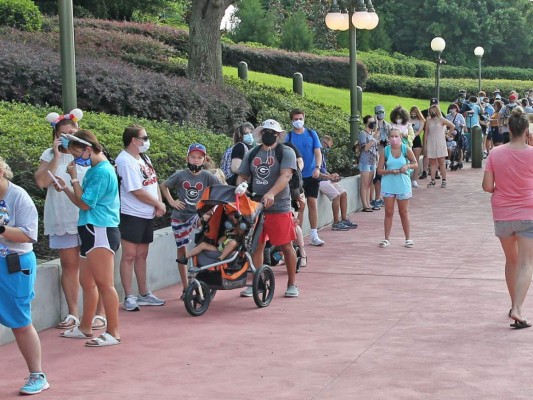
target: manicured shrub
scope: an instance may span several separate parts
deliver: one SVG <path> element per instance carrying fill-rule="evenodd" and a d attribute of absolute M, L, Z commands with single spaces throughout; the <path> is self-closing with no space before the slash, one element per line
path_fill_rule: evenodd
<path fill-rule="evenodd" d="M 369 77 L 367 84 L 367 91 L 409 97 L 431 99 L 435 94 L 435 83 L 434 79 L 426 78 L 420 78 L 404 77 L 392 75 L 374 74 Z M 451 101 L 455 100 L 459 89 L 465 89 L 469 93 L 478 93 L 478 79 L 441 79 L 440 84 L 440 93 L 441 101 Z M 501 80 L 487 80 L 482 81 L 482 88 L 485 92 L 490 93 L 496 88 L 500 89 L 503 93 L 507 93 L 511 90 L 516 90 L 521 94 L 533 86 L 533 81 Z"/>
<path fill-rule="evenodd" d="M 302 73 L 305 81 L 335 87 L 347 87 L 349 84 L 349 61 L 347 58 L 335 57 L 323 57 L 307 53 L 296 53 L 273 49 L 257 49 L 242 45 L 231 45 L 223 44 L 223 64 L 230 66 L 238 66 L 239 61 L 245 61 L 251 70 L 290 77 L 296 72 Z M 357 79 L 358 85 L 364 87 L 368 76 L 366 66 L 362 63 L 358 61 L 357 66 Z"/>
<path fill-rule="evenodd" d="M 0 0 L 0 25 L 5 25 L 28 31 L 36 31 L 40 29 L 42 24 L 42 18 L 38 7 L 32 0 Z"/>
<path fill-rule="evenodd" d="M 202 127 L 207 127 L 217 132 L 228 132 L 244 119 L 248 106 L 240 93 L 232 89 L 196 83 L 183 78 L 168 77 L 163 74 L 149 71 L 142 71 L 123 62 L 100 58 L 86 57 L 82 55 L 77 58 L 77 72 L 78 104 L 85 110 L 104 112 L 117 115 L 130 115 L 157 120 L 165 120 L 181 123 L 187 122 Z M 48 104 L 59 106 L 61 102 L 61 89 L 59 55 L 43 48 L 34 47 L 26 43 L 13 42 L 6 40 L 0 40 L 0 100 L 19 101 L 42 105 Z"/>

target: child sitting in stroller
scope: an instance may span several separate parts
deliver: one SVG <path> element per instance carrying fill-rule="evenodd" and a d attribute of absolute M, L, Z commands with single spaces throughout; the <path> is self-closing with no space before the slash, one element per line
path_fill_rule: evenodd
<path fill-rule="evenodd" d="M 187 252 L 184 258 L 180 260 L 185 264 L 187 263 L 188 259 L 199 254 L 204 251 L 219 251 L 220 253 L 218 260 L 221 261 L 226 259 L 234 251 L 238 249 L 239 245 L 243 242 L 246 231 L 246 224 L 242 224 L 240 213 L 236 212 L 233 212 L 228 215 L 228 218 L 224 224 L 226 230 L 224 235 L 217 240 L 217 245 L 210 243 L 207 241 L 203 240 L 199 243 L 191 250 Z"/>

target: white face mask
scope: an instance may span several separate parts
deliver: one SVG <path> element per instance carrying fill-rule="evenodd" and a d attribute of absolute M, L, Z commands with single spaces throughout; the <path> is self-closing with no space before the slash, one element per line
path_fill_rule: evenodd
<path fill-rule="evenodd" d="M 139 146 L 139 152 L 142 153 L 143 153 L 149 150 L 150 146 L 150 141 L 149 139 L 142 144 L 144 145 Z"/>
<path fill-rule="evenodd" d="M 304 127 L 304 121 L 302 120 L 296 120 L 292 122 L 293 127 L 297 129 L 300 129 Z"/>
<path fill-rule="evenodd" d="M 396 122 L 397 125 L 402 125 L 402 119 L 397 119 Z"/>

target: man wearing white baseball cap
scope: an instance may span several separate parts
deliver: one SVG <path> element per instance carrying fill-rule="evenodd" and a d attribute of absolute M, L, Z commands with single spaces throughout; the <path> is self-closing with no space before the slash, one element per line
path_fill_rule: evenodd
<path fill-rule="evenodd" d="M 292 241 L 297 238 L 291 208 L 291 201 L 289 185 L 293 172 L 297 170 L 295 151 L 281 143 L 284 131 L 278 122 L 272 119 L 268 119 L 259 127 L 254 130 L 255 141 L 260 144 L 246 154 L 239 168 L 237 184 L 250 180 L 249 191 L 260 196 L 265 209 L 265 216 L 263 228 L 258 245 L 253 256 L 254 265 L 259 266 L 263 264 L 263 253 L 267 239 L 274 246 L 280 247 L 284 255 L 288 276 L 288 283 L 285 297 L 298 297 L 299 290 L 295 283 L 296 271 L 296 254 L 292 245 Z M 251 290 L 245 290 L 240 294 L 247 297 L 252 295 Z"/>

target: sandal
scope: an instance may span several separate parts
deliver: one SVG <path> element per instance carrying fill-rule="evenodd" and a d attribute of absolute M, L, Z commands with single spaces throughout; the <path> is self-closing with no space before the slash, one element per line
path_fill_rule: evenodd
<path fill-rule="evenodd" d="M 121 340 L 115 338 L 111 335 L 106 332 L 101 335 L 86 342 L 85 345 L 87 347 L 104 347 L 108 346 L 117 345 L 121 343 Z"/>
<path fill-rule="evenodd" d="M 56 328 L 58 329 L 62 329 L 62 330 L 74 328 L 80 324 L 80 320 L 75 316 L 71 314 L 68 314 L 64 319 L 57 324 Z"/>
<path fill-rule="evenodd" d="M 410 239 L 409 239 L 405 241 L 405 246 L 406 248 L 410 248 L 414 247 L 414 241 Z"/>
<path fill-rule="evenodd" d="M 92 338 L 92 334 L 87 334 L 80 330 L 78 326 L 76 326 L 73 328 L 60 333 L 60 336 L 65 338 L 84 339 L 90 339 Z"/>
<path fill-rule="evenodd" d="M 441 188 L 446 188 L 446 180 L 442 180 L 441 184 Z"/>
<path fill-rule="evenodd" d="M 101 330 L 106 328 L 107 326 L 107 320 L 105 316 L 97 315 L 96 314 L 92 321 L 92 329 L 95 330 Z"/>
<path fill-rule="evenodd" d="M 378 245 L 379 247 L 384 248 L 390 246 L 390 242 L 389 241 L 385 239 L 386 240 L 382 240 Z"/>
<path fill-rule="evenodd" d="M 374 211 L 370 208 L 364 208 L 363 207 L 362 212 L 372 212 Z"/>
<path fill-rule="evenodd" d="M 301 256 L 300 259 L 300 267 L 306 267 L 307 265 L 307 256 Z"/>
<path fill-rule="evenodd" d="M 427 186 L 428 188 L 435 187 L 436 184 L 434 180 L 433 180 L 427 184 Z"/>

